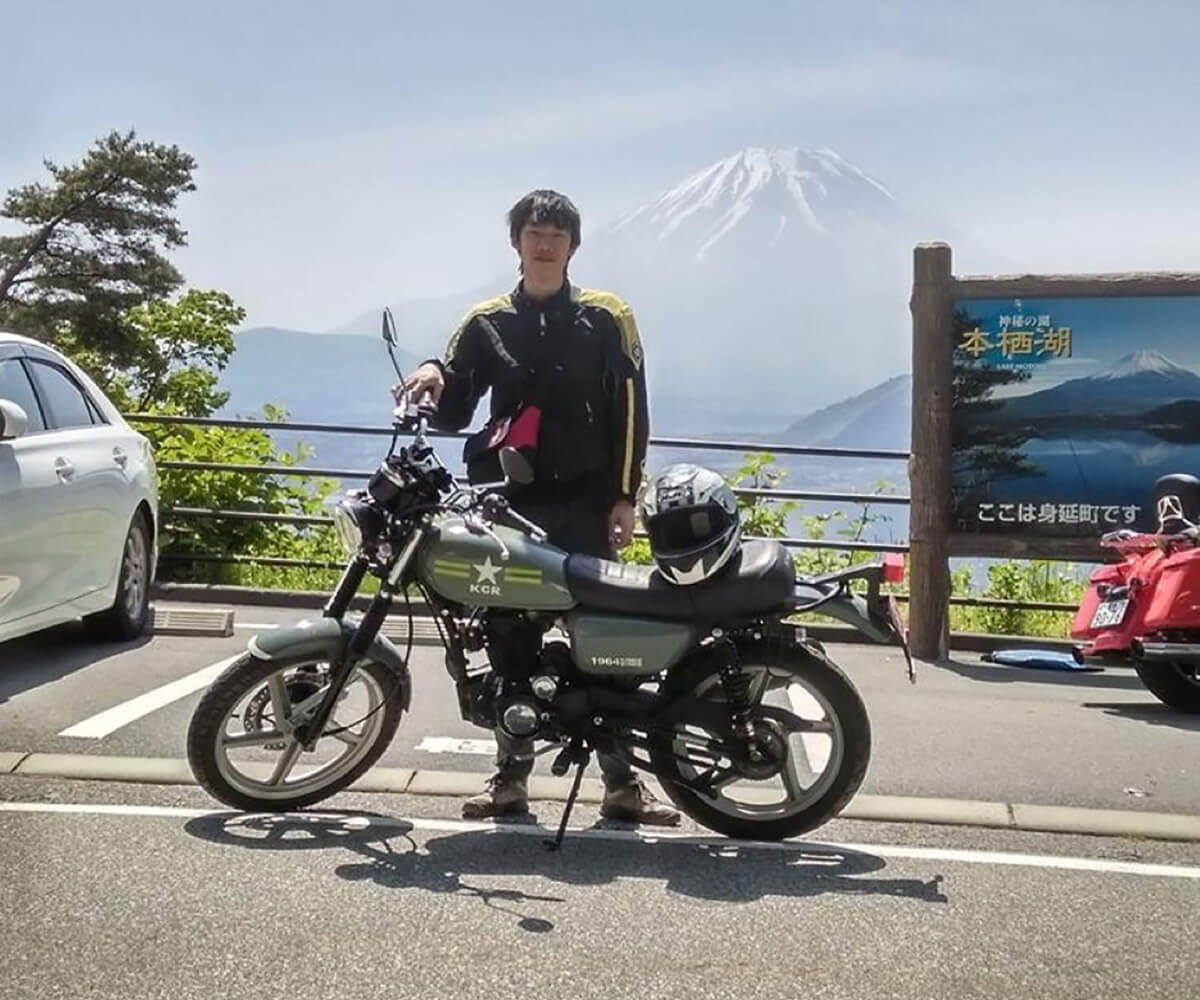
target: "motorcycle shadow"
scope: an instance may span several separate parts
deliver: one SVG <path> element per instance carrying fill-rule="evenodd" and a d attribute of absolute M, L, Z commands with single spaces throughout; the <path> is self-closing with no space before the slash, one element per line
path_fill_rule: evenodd
<path fill-rule="evenodd" d="M 926 669 L 944 669 L 965 678 L 986 683 L 1010 684 L 1015 683 L 1028 683 L 1123 690 L 1144 690 L 1144 685 L 1130 669 L 1117 673 L 1089 671 L 1048 670 L 1021 666 L 998 665 L 952 658 L 942 664 L 926 664 Z"/>
<path fill-rule="evenodd" d="M 1100 710 L 1110 716 L 1144 722 L 1151 725 L 1200 732 L 1200 716 L 1182 712 L 1156 701 L 1148 702 L 1085 702 L 1083 707 Z"/>
<path fill-rule="evenodd" d="M 609 829 L 569 833 L 561 851 L 549 853 L 543 845 L 553 830 L 536 824 L 500 823 L 493 829 L 427 835 L 411 823 L 373 812 L 268 814 L 218 813 L 190 820 L 184 827 L 190 835 L 225 846 L 281 851 L 339 848 L 358 854 L 359 860 L 338 864 L 334 874 L 348 881 L 369 881 L 388 889 L 413 889 L 478 898 L 492 908 L 504 910 L 503 904 L 567 902 L 563 898 L 511 888 L 480 887 L 467 880 L 477 877 L 539 877 L 570 886 L 598 886 L 626 879 L 650 879 L 664 882 L 667 891 L 702 902 L 747 903 L 770 897 L 807 898 L 828 893 L 889 896 L 929 903 L 947 903 L 940 873 L 929 879 L 864 877 L 887 868 L 886 859 L 864 852 L 810 842 L 767 848 L 744 846 L 717 836 L 685 840 L 616 838 Z M 552 929 L 553 923 L 516 913 L 523 929 L 536 932 Z"/>

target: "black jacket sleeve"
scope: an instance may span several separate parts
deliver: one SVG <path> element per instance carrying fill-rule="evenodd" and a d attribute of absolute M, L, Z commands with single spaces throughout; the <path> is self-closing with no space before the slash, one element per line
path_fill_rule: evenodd
<path fill-rule="evenodd" d="M 431 423 L 436 429 L 453 432 L 462 430 L 470 423 L 482 397 L 489 387 L 487 357 L 477 315 L 469 315 L 460 325 L 450 339 L 443 359 L 429 359 L 441 368 L 445 383 L 437 413 Z"/>

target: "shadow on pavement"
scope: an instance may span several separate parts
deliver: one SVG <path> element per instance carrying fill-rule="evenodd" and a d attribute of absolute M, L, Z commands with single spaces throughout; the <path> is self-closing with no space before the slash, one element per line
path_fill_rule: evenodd
<path fill-rule="evenodd" d="M 946 670 L 966 678 L 987 683 L 1038 683 L 1051 685 L 1145 691 L 1145 687 L 1132 671 L 1110 672 L 1081 671 L 1077 672 L 996 665 L 952 659 L 942 664 L 924 663 L 918 666 L 917 675 L 919 686 L 921 670 Z"/>
<path fill-rule="evenodd" d="M 552 931 L 554 923 L 543 916 L 517 911 L 517 905 L 566 903 L 562 897 L 526 893 L 522 889 L 483 887 L 468 881 L 478 877 L 539 877 L 572 886 L 606 885 L 629 877 L 663 880 L 668 891 L 704 901 L 745 903 L 769 897 L 805 898 L 829 893 L 890 896 L 928 903 L 948 903 L 939 874 L 928 880 L 863 877 L 886 869 L 887 862 L 876 855 L 813 843 L 768 850 L 741 847 L 714 834 L 711 842 L 643 841 L 568 835 L 561 852 L 547 852 L 542 841 L 554 831 L 534 825 L 540 836 L 473 831 L 429 836 L 418 844 L 412 824 L 373 813 L 338 812 L 317 815 L 220 813 L 189 820 L 184 829 L 194 837 L 226 846 L 271 851 L 342 849 L 358 855 L 359 860 L 338 864 L 334 873 L 348 881 L 371 881 L 382 887 L 462 895 L 517 917 L 520 928 L 532 932 Z"/>
<path fill-rule="evenodd" d="M 60 679 L 74 672 L 141 647 L 150 642 L 152 637 L 147 635 L 128 642 L 114 642 L 98 640 L 90 637 L 80 622 L 72 622 L 0 643 L 0 704 L 18 694 Z"/>
<path fill-rule="evenodd" d="M 1155 701 L 1146 703 L 1140 702 L 1085 702 L 1082 707 L 1101 710 L 1108 715 L 1143 722 L 1152 725 L 1196 732 L 1200 732 L 1200 715 L 1192 715 L 1171 708 L 1163 703 Z"/>

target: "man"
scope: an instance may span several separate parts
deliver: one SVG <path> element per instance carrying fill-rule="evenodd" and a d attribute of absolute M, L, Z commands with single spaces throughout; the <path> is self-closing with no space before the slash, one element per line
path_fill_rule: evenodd
<path fill-rule="evenodd" d="M 574 287 L 567 278 L 567 265 L 581 242 L 580 215 L 569 199 L 552 190 L 535 190 L 518 201 L 508 214 L 510 240 L 519 257 L 521 277 L 515 290 L 471 308 L 451 338 L 443 360 L 427 360 L 402 383 L 410 391 L 431 393 L 439 408 L 433 426 L 457 432 L 470 423 L 481 398 L 490 388 L 492 417 L 511 416 L 518 404 L 534 402 L 541 410 L 532 482 L 510 499 L 516 509 L 546 530 L 552 543 L 567 551 L 611 559 L 632 540 L 634 509 L 649 435 L 644 360 L 636 324 L 629 306 L 615 295 Z M 527 779 L 533 767 L 532 740 L 516 740 L 497 728 L 496 770 L 483 793 L 464 802 L 463 817 L 476 818 L 528 811 Z M 663 825 L 677 825 L 680 813 L 656 800 L 620 757 L 599 754 L 606 790 L 600 812 L 607 817 Z M 536 656 L 536 646 L 521 649 L 522 657 Z"/>

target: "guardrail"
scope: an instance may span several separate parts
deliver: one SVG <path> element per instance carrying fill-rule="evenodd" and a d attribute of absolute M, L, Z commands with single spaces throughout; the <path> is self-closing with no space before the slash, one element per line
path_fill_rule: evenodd
<path fill-rule="evenodd" d="M 756 452 L 825 458 L 907 461 L 909 452 L 896 450 L 811 447 L 770 442 L 710 440 L 673 437 L 650 437 L 650 447 L 688 450 Z M 155 414 L 135 413 L 126 416 L 132 422 L 351 435 L 392 436 L 391 428 L 356 425 L 172 416 Z M 374 470 L 305 466 L 161 460 L 159 468 L 305 478 L 368 479 Z M 908 506 L 908 495 L 864 492 L 734 487 L 735 494 L 753 499 Z M 289 524 L 301 527 L 332 525 L 331 516 L 287 514 L 240 509 L 176 506 L 163 508 L 161 514 L 177 522 L 192 519 L 237 520 Z M 182 553 L 164 552 L 159 560 L 169 563 L 255 564 L 264 566 L 342 570 L 342 562 L 220 552 Z M 908 553 L 908 544 L 785 537 L 775 539 L 788 548 L 851 552 Z M 1072 613 L 1075 606 L 1048 602 L 1024 602 L 982 598 L 951 597 L 949 603 L 956 606 Z M 429 432 L 432 438 L 463 439 L 465 433 Z M 898 600 L 908 601 L 908 594 L 896 594 Z"/>

